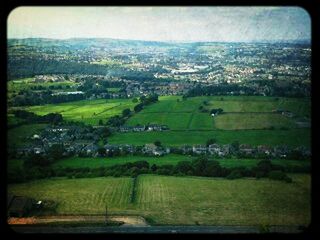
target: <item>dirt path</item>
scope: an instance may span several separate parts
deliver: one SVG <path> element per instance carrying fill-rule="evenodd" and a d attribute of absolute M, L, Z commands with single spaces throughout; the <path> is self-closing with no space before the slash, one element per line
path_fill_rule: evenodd
<path fill-rule="evenodd" d="M 83 216 L 42 216 L 38 217 L 18 218 L 9 218 L 8 221 L 9 224 L 16 224 L 20 225 L 29 224 L 42 224 L 46 223 L 67 222 L 104 222 L 105 220 L 105 216 L 85 216 L 81 215 Z M 108 219 L 110 221 L 124 222 L 123 226 L 149 226 L 145 219 L 143 217 L 137 216 L 109 216 Z"/>

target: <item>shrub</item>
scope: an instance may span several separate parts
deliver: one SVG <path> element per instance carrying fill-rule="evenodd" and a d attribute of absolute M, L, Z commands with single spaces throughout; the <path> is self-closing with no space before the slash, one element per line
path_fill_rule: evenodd
<path fill-rule="evenodd" d="M 242 173 L 239 169 L 236 169 L 232 170 L 230 174 L 225 178 L 229 179 L 234 179 L 241 178 L 243 177 Z"/>
<path fill-rule="evenodd" d="M 279 180 L 288 182 L 292 182 L 292 179 L 289 177 L 283 172 L 278 170 L 273 170 L 275 171 L 271 171 L 268 175 L 269 178 L 275 180 Z"/>

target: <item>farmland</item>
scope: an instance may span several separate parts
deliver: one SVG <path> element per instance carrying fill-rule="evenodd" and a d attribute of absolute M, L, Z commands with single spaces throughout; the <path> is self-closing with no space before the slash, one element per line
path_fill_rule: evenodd
<path fill-rule="evenodd" d="M 161 124 L 168 125 L 171 131 L 167 132 L 127 133 L 118 133 L 110 138 L 110 142 L 115 144 L 128 143 L 139 145 L 152 142 L 159 140 L 167 145 L 200 144 L 204 144 L 207 139 L 214 138 L 221 144 L 226 144 L 236 140 L 240 142 L 254 145 L 265 144 L 273 145 L 286 144 L 293 146 L 303 145 L 310 146 L 310 128 L 306 127 L 300 128 L 296 121 L 301 121 L 310 125 L 310 103 L 307 99 L 289 98 L 255 97 L 249 96 L 193 97 L 185 100 L 177 96 L 161 96 L 158 102 L 147 107 L 133 116 L 127 121 L 127 125 L 133 126 L 139 124 Z M 213 108 L 222 108 L 224 113 L 212 118 L 209 113 L 204 113 L 199 110 L 200 105 L 208 111 Z M 294 117 L 288 117 L 275 112 L 276 109 L 280 109 L 293 112 Z"/>
<path fill-rule="evenodd" d="M 286 144 L 290 146 L 298 146 L 302 145 L 306 146 L 310 146 L 311 142 L 311 137 L 309 129 L 292 129 L 288 130 L 226 130 L 204 131 L 176 131 L 154 132 L 148 132 L 138 133 L 134 132 L 128 133 L 117 133 L 109 138 L 110 144 L 125 144 L 142 145 L 148 143 L 152 143 L 158 139 L 163 145 L 176 146 L 180 146 L 186 144 L 190 145 L 197 144 L 205 144 L 208 139 L 215 138 L 219 144 L 228 144 L 234 141 L 238 141 L 241 143 L 250 144 L 254 146 L 265 144 L 272 146 Z"/>
<path fill-rule="evenodd" d="M 294 182 L 290 184 L 282 182 L 265 179 L 256 180 L 252 179 L 227 180 L 198 177 L 175 177 L 148 175 L 142 175 L 138 177 L 136 189 L 136 196 L 132 204 L 130 199 L 133 183 L 131 178 L 116 178 L 66 179 L 42 180 L 26 183 L 9 185 L 9 191 L 15 194 L 28 196 L 40 199 L 53 200 L 58 203 L 57 214 L 104 214 L 106 203 L 110 214 L 134 214 L 146 217 L 154 225 L 192 225 L 196 224 L 207 225 L 308 225 L 310 221 L 310 175 L 300 174 L 291 175 Z"/>
<path fill-rule="evenodd" d="M 80 168 L 85 167 L 92 168 L 107 167 L 112 166 L 118 164 L 124 164 L 129 162 L 142 161 L 147 161 L 150 165 L 155 164 L 159 166 L 168 164 L 172 165 L 176 165 L 179 161 L 190 161 L 197 158 L 196 156 L 192 157 L 193 156 L 185 155 L 170 154 L 161 157 L 143 156 L 125 156 L 106 158 L 89 158 L 73 157 L 65 159 L 60 160 L 54 163 L 52 167 L 61 167 Z M 244 159 L 212 158 L 220 163 L 224 167 L 228 168 L 241 166 L 250 168 L 256 166 L 260 159 Z M 306 167 L 310 167 L 310 161 L 292 160 L 274 159 L 270 162 L 289 168 L 297 166 Z M 12 160 L 14 166 L 17 165 L 17 160 Z"/>
<path fill-rule="evenodd" d="M 84 100 L 72 102 L 56 104 L 49 104 L 45 105 L 28 107 L 24 108 L 25 110 L 33 112 L 38 115 L 44 115 L 50 113 L 58 113 L 62 114 L 63 118 L 68 121 L 77 121 L 82 122 L 93 125 L 98 125 L 99 120 L 102 120 L 104 122 L 109 118 L 115 115 L 121 115 L 122 111 L 127 108 L 133 109 L 135 103 L 132 103 L 131 99 L 100 99 L 98 100 Z"/>

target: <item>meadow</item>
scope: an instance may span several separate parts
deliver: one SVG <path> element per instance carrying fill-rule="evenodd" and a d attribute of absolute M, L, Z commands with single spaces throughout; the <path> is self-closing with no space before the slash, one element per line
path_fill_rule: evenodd
<path fill-rule="evenodd" d="M 40 180 L 21 184 L 12 184 L 8 185 L 9 192 L 19 195 L 27 196 L 42 200 L 52 200 L 58 203 L 57 214 L 104 214 L 107 204 L 109 214 L 123 214 L 140 215 L 146 218 L 153 225 L 285 225 L 302 225 L 307 226 L 310 222 L 310 175 L 302 174 L 291 175 L 294 183 L 288 183 L 266 179 L 245 179 L 229 180 L 217 178 L 160 176 L 152 175 L 140 175 L 137 180 L 135 197 L 131 200 L 131 193 L 133 189 L 133 178 L 116 178 L 108 177 L 104 178 Z"/>
<path fill-rule="evenodd" d="M 85 167 L 92 168 L 107 167 L 112 166 L 118 164 L 124 164 L 130 162 L 143 161 L 147 161 L 150 165 L 155 164 L 159 166 L 168 164 L 172 165 L 176 165 L 179 161 L 190 161 L 197 158 L 197 156 L 183 155 L 173 154 L 169 154 L 164 156 L 159 157 L 151 156 L 133 156 L 127 155 L 127 156 L 95 158 L 89 157 L 90 158 L 73 157 L 65 159 L 61 159 L 53 164 L 53 168 L 60 167 L 81 168 Z M 219 158 L 209 157 L 209 158 L 217 161 L 224 167 L 230 168 L 235 167 L 239 167 L 241 166 L 250 168 L 256 166 L 261 159 L 246 159 L 224 158 Z M 290 160 L 276 159 L 272 159 L 271 162 L 285 167 L 289 169 L 293 167 L 310 167 L 310 161 Z M 18 160 L 13 161 L 12 165 L 16 166 Z"/>
<path fill-rule="evenodd" d="M 232 97 L 228 96 L 214 97 L 194 97 L 184 100 L 178 96 L 161 96 L 158 102 L 147 107 L 140 112 L 129 119 L 127 124 L 132 126 L 140 124 L 144 125 L 151 124 L 161 124 L 168 125 L 171 130 L 211 130 L 220 129 L 229 130 L 246 129 L 287 128 L 297 128 L 300 126 L 296 124 L 297 118 L 310 117 L 310 102 L 306 99 L 296 99 L 264 97 L 240 96 Z M 291 111 L 296 114 L 294 118 L 290 118 L 274 112 L 276 110 L 284 110 Z M 214 108 L 222 108 L 225 113 L 214 117 L 210 116 L 209 111 Z M 199 106 L 209 112 L 205 113 L 200 111 Z"/>
<path fill-rule="evenodd" d="M 33 106 L 24 108 L 25 110 L 33 112 L 39 115 L 44 115 L 50 113 L 58 113 L 62 114 L 63 118 L 68 121 L 77 121 L 92 125 L 98 125 L 100 119 L 105 123 L 107 119 L 113 116 L 117 115 L 121 115 L 123 110 L 127 108 L 133 110 L 133 108 L 136 104 L 130 99 L 99 99 L 97 100 L 84 100 L 64 103 L 56 104 L 50 104 L 38 106 Z"/>
<path fill-rule="evenodd" d="M 310 146 L 311 142 L 311 134 L 310 129 L 292 129 L 284 130 L 279 129 L 275 130 L 222 130 L 202 131 L 198 130 L 194 131 L 174 131 L 152 132 L 145 132 L 141 133 L 137 132 L 121 133 L 116 133 L 109 138 L 109 144 L 125 144 L 142 145 L 148 143 L 152 143 L 158 140 L 164 145 L 171 146 L 175 146 L 201 144 L 206 144 L 207 139 L 215 138 L 219 144 L 229 144 L 234 141 L 238 141 L 242 144 L 250 144 L 254 146 L 261 145 L 268 145 L 272 146 L 285 144 L 293 147 L 302 145 L 305 146 Z"/>

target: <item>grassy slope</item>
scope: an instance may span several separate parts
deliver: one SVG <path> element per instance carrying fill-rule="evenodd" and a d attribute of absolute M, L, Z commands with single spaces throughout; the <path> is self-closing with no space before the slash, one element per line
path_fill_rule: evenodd
<path fill-rule="evenodd" d="M 127 108 L 133 109 L 136 104 L 130 99 L 107 99 L 109 100 L 101 99 L 96 100 L 84 100 L 64 103 L 56 104 L 50 104 L 39 106 L 34 106 L 25 108 L 26 110 L 31 111 L 39 115 L 44 115 L 52 112 L 61 113 L 65 120 L 70 120 L 84 122 L 90 124 L 97 125 L 100 119 L 104 121 L 109 118 L 116 115 L 121 115 L 123 110 Z"/>
<path fill-rule="evenodd" d="M 15 146 L 19 147 L 27 144 L 31 141 L 27 138 L 30 138 L 33 134 L 37 134 L 38 133 L 48 125 L 46 124 L 27 124 L 17 127 L 8 130 L 8 146 L 9 148 Z"/>
<path fill-rule="evenodd" d="M 258 114 L 250 113 L 253 112 L 271 112 L 276 109 L 282 109 L 291 111 L 300 116 L 310 116 L 310 100 L 306 99 L 262 97 L 250 96 L 241 97 L 237 96 L 205 97 L 197 97 L 189 98 L 184 101 L 179 96 L 161 96 L 158 103 L 148 106 L 143 110 L 128 120 L 127 124 L 130 125 L 154 123 L 168 125 L 171 130 L 182 130 L 177 132 L 123 133 L 117 134 L 109 139 L 111 143 L 129 143 L 140 145 L 158 140 L 169 145 L 198 144 L 204 144 L 208 138 L 216 138 L 218 142 L 224 144 L 237 140 L 241 143 L 246 143 L 255 145 L 264 144 L 276 145 L 281 144 L 287 144 L 293 146 L 303 145 L 310 146 L 310 128 L 303 129 L 277 130 L 253 130 L 245 131 L 248 129 L 260 129 L 273 127 L 277 129 L 282 127 L 289 128 L 296 128 L 295 118 L 290 118 L 277 114 L 270 113 Z M 198 109 L 200 105 L 208 109 L 217 108 L 222 108 L 227 112 L 241 112 L 241 114 L 227 113 L 213 118 L 207 113 L 201 113 Z M 238 130 L 236 131 L 209 131 L 218 129 L 223 130 Z M 208 106 L 202 103 L 207 100 Z"/>
<path fill-rule="evenodd" d="M 9 191 L 15 194 L 28 196 L 43 200 L 50 199 L 59 202 L 58 213 L 63 214 L 105 214 L 105 204 L 108 204 L 108 211 L 112 214 L 137 214 L 149 218 L 156 224 L 193 225 L 197 223 L 207 225 L 257 225 L 261 224 L 270 225 L 308 225 L 310 221 L 310 175 L 293 175 L 294 182 L 290 184 L 266 179 L 257 180 L 251 179 L 230 180 L 195 177 L 178 177 L 143 175 L 138 178 L 136 199 L 134 203 L 129 204 L 129 198 L 132 186 L 132 179 L 128 178 L 65 179 L 53 180 L 44 180 L 21 184 L 9 185 Z"/>

